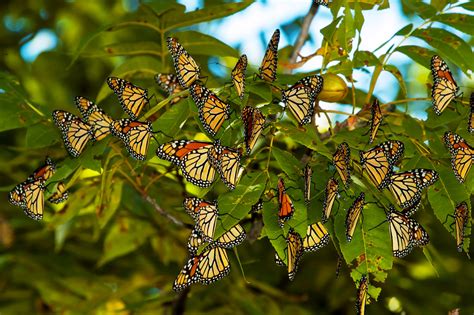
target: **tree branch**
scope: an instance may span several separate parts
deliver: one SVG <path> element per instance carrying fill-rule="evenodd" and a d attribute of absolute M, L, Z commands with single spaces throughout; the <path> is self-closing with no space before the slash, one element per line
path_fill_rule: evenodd
<path fill-rule="evenodd" d="M 163 209 L 161 207 L 156 201 L 156 200 L 152 198 L 148 195 L 145 192 L 143 195 L 144 200 L 151 204 L 158 213 L 166 218 L 171 221 L 178 226 L 182 227 L 185 226 L 183 222 L 179 220 L 167 212 Z"/>
<path fill-rule="evenodd" d="M 294 49 L 289 62 L 290 64 L 295 63 L 303 46 L 307 39 L 309 31 L 309 28 L 313 19 L 317 12 L 319 7 L 320 6 L 313 1 L 309 11 L 305 17 L 303 21 L 301 29 L 297 39 L 294 45 Z M 291 69 L 288 71 L 291 72 Z"/>

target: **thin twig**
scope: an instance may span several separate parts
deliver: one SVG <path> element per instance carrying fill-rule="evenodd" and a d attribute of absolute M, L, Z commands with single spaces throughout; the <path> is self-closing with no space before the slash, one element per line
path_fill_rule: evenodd
<path fill-rule="evenodd" d="M 307 39 L 309 31 L 309 28 L 313 19 L 317 12 L 319 7 L 320 6 L 313 1 L 309 11 L 305 17 L 303 21 L 301 29 L 296 41 L 294 45 L 294 48 L 289 63 L 291 64 L 296 63 L 297 57 L 298 57 L 303 46 Z M 291 70 L 291 69 L 287 70 L 290 74 Z"/>
<path fill-rule="evenodd" d="M 151 204 L 157 212 L 165 217 L 171 221 L 175 224 L 181 227 L 185 226 L 184 225 L 184 223 L 162 209 L 161 206 L 157 203 L 155 199 L 146 194 L 143 194 L 143 196 L 144 200 Z"/>

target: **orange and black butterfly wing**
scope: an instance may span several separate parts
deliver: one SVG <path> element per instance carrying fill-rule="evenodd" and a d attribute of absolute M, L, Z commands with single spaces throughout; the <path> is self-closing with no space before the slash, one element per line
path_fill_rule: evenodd
<path fill-rule="evenodd" d="M 230 190 L 234 189 L 239 179 L 241 172 L 240 160 L 241 158 L 241 150 L 238 150 L 226 147 L 223 147 L 222 152 L 219 154 L 217 162 L 216 167 L 221 177 L 221 179 L 224 183 Z"/>
<path fill-rule="evenodd" d="M 469 214 L 469 210 L 467 205 L 466 202 L 462 202 L 456 206 L 455 213 L 454 212 L 455 226 L 456 240 L 457 250 L 461 253 L 464 242 L 465 232 L 470 217 Z"/>
<path fill-rule="evenodd" d="M 282 101 L 285 105 L 285 108 L 288 108 L 297 121 L 299 125 L 304 125 L 310 122 L 313 115 L 314 109 L 314 97 L 311 89 L 309 86 L 302 83 L 297 83 L 286 90 L 282 91 Z"/>
<path fill-rule="evenodd" d="M 365 203 L 365 195 L 362 191 L 360 194 L 353 203 L 347 212 L 346 217 L 345 223 L 346 231 L 346 238 L 349 243 L 352 239 L 357 223 L 359 219 Z"/>
<path fill-rule="evenodd" d="M 414 235 L 410 223 L 410 219 L 404 215 L 395 211 L 392 206 L 391 209 L 387 216 L 387 220 L 389 221 L 389 229 L 392 242 L 392 248 L 393 256 L 400 258 L 404 257 L 412 251 L 414 244 Z"/>
<path fill-rule="evenodd" d="M 278 194 L 279 208 L 278 215 L 278 219 L 280 227 L 283 227 L 285 222 L 292 218 L 293 215 L 295 210 L 293 203 L 287 193 L 285 188 L 283 179 L 280 178 L 278 182 L 278 188 L 277 186 Z"/>
<path fill-rule="evenodd" d="M 333 163 L 342 180 L 345 187 L 348 187 L 351 181 L 350 174 L 350 149 L 347 143 L 343 141 L 338 147 L 333 157 Z"/>
<path fill-rule="evenodd" d="M 239 59 L 236 65 L 232 71 L 231 74 L 233 83 L 236 90 L 237 94 L 240 98 L 241 99 L 243 99 L 245 91 L 245 74 L 247 66 L 247 57 L 244 53 Z"/>
<path fill-rule="evenodd" d="M 367 300 L 368 292 L 368 280 L 366 275 L 364 275 L 360 280 L 358 285 L 356 301 L 356 307 L 357 315 L 364 315 L 365 313 L 365 309 Z"/>
<path fill-rule="evenodd" d="M 259 69 L 259 77 L 266 81 L 271 82 L 275 81 L 278 62 L 278 46 L 280 38 L 280 32 L 278 28 L 273 34 L 271 39 L 268 45 L 263 59 L 261 65 Z"/>
<path fill-rule="evenodd" d="M 134 121 L 126 118 L 120 120 L 114 121 L 111 128 L 111 132 L 122 140 L 127 150 L 132 157 L 138 160 L 145 160 L 151 135 L 152 134 L 151 123 L 147 122 Z"/>
<path fill-rule="evenodd" d="M 68 192 L 63 182 L 59 182 L 57 185 L 56 190 L 48 199 L 49 202 L 56 204 L 61 203 L 67 200 L 69 196 Z"/>
<path fill-rule="evenodd" d="M 474 148 L 469 145 L 463 138 L 456 134 L 452 132 L 446 132 L 444 136 L 444 140 L 446 145 L 450 151 L 451 155 L 451 165 L 456 177 L 460 183 L 464 182 L 471 168 L 474 161 Z"/>
<path fill-rule="evenodd" d="M 124 111 L 133 119 L 137 119 L 140 114 L 142 110 L 149 102 L 148 97 L 147 90 L 137 86 L 126 80 L 114 77 L 109 77 L 107 80 L 108 85 L 114 92 L 117 96 L 119 100 Z"/>
<path fill-rule="evenodd" d="M 468 123 L 468 132 L 473 133 L 474 131 L 474 93 L 471 93 L 470 100 L 470 111 Z"/>
<path fill-rule="evenodd" d="M 178 41 L 174 38 L 169 37 L 167 40 L 168 48 L 171 54 L 174 63 L 176 74 L 178 78 L 179 82 L 183 88 L 189 88 L 195 81 L 199 79 L 200 71 L 199 67 L 195 61 L 181 45 Z"/>
<path fill-rule="evenodd" d="M 244 125 L 244 138 L 246 145 L 247 156 L 249 155 L 255 145 L 258 138 L 263 130 L 265 121 L 265 117 L 259 109 L 247 106 L 242 110 L 242 118 Z"/>
<path fill-rule="evenodd" d="M 449 104 L 456 96 L 459 89 L 452 75 L 452 74 L 444 60 L 442 60 L 438 55 L 434 55 L 431 60 L 431 69 L 434 80 L 431 93 L 432 99 L 433 108 L 436 114 L 440 115 Z"/>
<path fill-rule="evenodd" d="M 374 100 L 371 107 L 371 116 L 372 114 L 371 121 L 371 126 L 370 131 L 369 144 L 371 144 L 375 139 L 375 137 L 380 126 L 382 122 L 383 118 L 383 117 L 378 99 L 374 99 Z"/>
<path fill-rule="evenodd" d="M 52 114 L 54 122 L 58 127 L 61 131 L 64 144 L 69 154 L 74 157 L 77 157 L 81 154 L 89 140 L 93 139 L 93 131 L 91 126 L 85 123 L 80 119 L 72 114 L 64 111 L 59 110 L 55 110 Z"/>
<path fill-rule="evenodd" d="M 104 112 L 104 111 L 91 101 L 83 97 L 76 97 L 75 102 L 83 117 L 84 121 L 92 127 L 93 131 L 94 140 L 100 140 L 106 137 L 110 133 L 110 129 L 114 120 Z"/>
<path fill-rule="evenodd" d="M 205 87 L 201 85 L 197 84 L 193 84 L 190 88 L 190 92 L 192 97 L 194 101 L 197 105 L 199 110 L 199 118 L 205 130 L 214 137 L 220 129 L 225 120 L 229 117 L 230 106 L 219 98 L 211 91 Z"/>
<path fill-rule="evenodd" d="M 323 205 L 322 217 L 322 221 L 323 223 L 327 221 L 328 220 L 332 210 L 333 206 L 335 200 L 338 195 L 338 181 L 334 178 L 330 178 L 326 186 L 325 191 L 325 197 Z"/>

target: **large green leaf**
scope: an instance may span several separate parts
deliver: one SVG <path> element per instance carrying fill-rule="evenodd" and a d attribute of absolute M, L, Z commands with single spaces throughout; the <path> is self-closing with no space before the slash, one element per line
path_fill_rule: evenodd
<path fill-rule="evenodd" d="M 472 27 L 474 24 L 474 16 L 472 15 L 456 13 L 449 13 L 437 15 L 434 20 L 448 25 L 470 35 L 474 35 L 474 28 Z"/>
<path fill-rule="evenodd" d="M 474 55 L 472 51 L 471 46 L 458 36 L 446 30 L 438 28 L 429 28 L 427 29 L 423 29 L 415 30 L 412 35 L 413 36 L 421 39 L 434 48 L 438 50 L 442 57 L 451 61 L 457 65 L 464 73 L 468 74 L 469 70 L 474 69 Z"/>
<path fill-rule="evenodd" d="M 302 166 L 300 162 L 295 158 L 293 154 L 275 147 L 272 147 L 272 154 L 278 163 L 282 171 L 284 171 L 290 178 L 294 180 L 298 179 L 301 175 Z"/>
<path fill-rule="evenodd" d="M 229 56 L 238 58 L 239 56 L 238 51 L 219 40 L 213 37 L 199 32 L 193 31 L 182 31 L 184 32 L 174 33 L 170 35 L 177 38 L 180 44 L 192 55 L 217 56 L 225 57 Z"/>
<path fill-rule="evenodd" d="M 223 224 L 218 224 L 216 229 L 215 236 L 216 238 L 223 234 L 227 230 L 236 224 L 241 219 L 247 215 L 253 205 L 257 203 L 262 194 L 265 187 L 266 179 L 266 174 L 263 172 L 255 172 L 253 173 L 249 173 L 242 178 L 234 190 L 223 194 L 219 195 L 218 200 L 219 211 L 222 219 L 221 222 Z"/>
<path fill-rule="evenodd" d="M 429 69 L 430 69 L 431 57 L 436 53 L 431 50 L 423 47 L 411 45 L 407 45 L 405 46 L 401 46 L 396 49 L 396 51 L 398 51 L 406 55 L 413 60 L 423 66 Z"/>

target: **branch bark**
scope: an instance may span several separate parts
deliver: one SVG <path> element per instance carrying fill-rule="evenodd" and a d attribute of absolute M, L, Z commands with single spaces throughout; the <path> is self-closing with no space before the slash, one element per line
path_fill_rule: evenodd
<path fill-rule="evenodd" d="M 290 58 L 290 64 L 296 63 L 297 58 L 303 46 L 307 39 L 309 31 L 309 28 L 318 10 L 319 6 L 318 4 L 317 4 L 313 1 L 309 11 L 305 17 L 299 34 L 297 39 L 294 45 L 294 49 L 292 54 Z M 291 69 L 288 71 L 291 72 Z"/>

